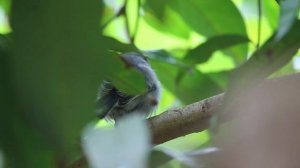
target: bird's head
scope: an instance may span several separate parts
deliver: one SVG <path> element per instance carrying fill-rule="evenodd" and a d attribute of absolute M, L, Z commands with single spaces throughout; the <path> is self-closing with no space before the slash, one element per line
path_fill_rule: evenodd
<path fill-rule="evenodd" d="M 121 59 L 123 60 L 127 67 L 138 67 L 142 65 L 143 66 L 149 66 L 148 62 L 146 57 L 141 54 L 133 52 L 128 52 L 130 53 L 125 53 L 121 55 Z"/>

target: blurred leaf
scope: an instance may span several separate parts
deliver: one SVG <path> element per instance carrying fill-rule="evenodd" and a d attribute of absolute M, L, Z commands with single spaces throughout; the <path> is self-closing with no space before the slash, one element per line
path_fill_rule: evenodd
<path fill-rule="evenodd" d="M 176 65 L 182 67 L 187 67 L 182 61 L 177 59 L 174 57 L 169 53 L 165 50 L 161 49 L 162 50 L 153 50 L 143 51 L 143 52 L 145 56 L 150 58 L 151 59 L 152 59 L 163 62 L 170 64 Z"/>
<path fill-rule="evenodd" d="M 105 2 L 105 7 L 103 8 L 103 12 L 101 20 L 102 24 L 106 24 L 116 17 L 120 11 L 124 4 L 124 2 L 123 1 L 113 0 L 103 0 L 104 4 Z"/>
<path fill-rule="evenodd" d="M 10 51 L 9 51 L 11 47 L 11 39 L 10 35 L 4 35 L 0 34 L 0 56 L 2 57 L 6 57 Z"/>
<path fill-rule="evenodd" d="M 224 34 L 236 34 L 241 35 L 247 37 L 245 25 L 242 17 L 238 10 L 235 6 L 232 1 L 225 1 L 213 0 L 207 1 L 191 0 L 183 1 L 177 0 L 169 1 L 170 6 L 181 15 L 184 21 L 192 28 L 199 33 L 205 36 L 209 37 Z M 246 57 L 247 52 L 247 48 L 246 44 L 241 46 L 235 47 L 227 51 L 227 54 L 232 55 L 232 58 L 238 63 L 242 62 Z"/>
<path fill-rule="evenodd" d="M 131 95 L 135 95 L 143 93 L 147 92 L 146 91 L 146 82 L 144 77 L 142 73 L 136 70 L 137 69 L 129 68 L 131 69 L 126 69 L 115 75 L 113 75 L 110 77 L 109 78 L 113 83 L 116 88 L 124 93 Z"/>
<path fill-rule="evenodd" d="M 145 168 L 148 154 L 150 151 L 150 140 L 149 131 L 146 123 L 142 116 L 135 114 L 131 114 L 125 118 L 120 121 L 115 129 L 107 130 L 109 129 L 102 129 L 91 126 L 84 131 L 82 138 L 82 143 L 84 151 L 86 154 L 89 162 L 92 167 L 97 168 L 113 168 L 120 167 L 141 168 Z"/>
<path fill-rule="evenodd" d="M 1 149 L 0 150 L 0 168 L 4 168 L 4 155 Z"/>
<path fill-rule="evenodd" d="M 177 66 L 159 61 L 151 60 L 151 64 L 153 68 L 157 74 L 159 79 L 164 86 L 170 91 L 176 95 L 181 101 L 187 104 L 200 100 L 221 92 L 222 88 L 219 86 L 218 82 L 211 79 L 209 75 L 202 73 L 197 70 L 189 69 L 186 75 L 182 76 L 180 82 L 178 82 L 178 72 L 185 72 L 186 69 L 182 69 L 182 67 Z"/>
<path fill-rule="evenodd" d="M 10 60 L 11 56 L 11 40 L 9 35 L 4 36 L 0 35 L 0 103 L 0 152 L 4 154 L 5 158 L 5 167 L 13 167 L 36 168 L 43 167 L 48 168 L 55 167 L 55 162 L 57 162 L 59 158 L 53 158 L 53 152 L 45 143 L 45 139 L 43 139 L 32 125 L 28 121 L 26 117 L 25 117 L 19 112 L 18 105 L 15 100 L 16 100 L 15 94 L 13 90 L 13 86 L 11 82 L 11 64 Z"/>
<path fill-rule="evenodd" d="M 154 150 L 151 152 L 150 159 L 150 164 L 149 162 L 150 166 L 148 167 L 152 168 L 156 168 L 167 163 L 174 158 L 172 158 L 172 157 L 159 150 Z"/>
<path fill-rule="evenodd" d="M 290 29 L 293 25 L 294 21 L 295 22 L 299 12 L 300 8 L 300 0 L 281 0 L 280 3 L 280 17 L 279 24 L 277 32 L 275 39 L 278 40 L 280 40 Z"/>
<path fill-rule="evenodd" d="M 213 54 L 215 51 L 230 47 L 238 44 L 243 43 L 249 42 L 249 40 L 247 37 L 239 35 L 218 35 L 220 36 L 215 36 L 210 38 L 205 42 L 201 44 L 195 48 L 189 51 L 186 56 L 185 55 L 184 62 L 185 62 L 192 66 L 206 62 Z"/>
<path fill-rule="evenodd" d="M 192 70 L 182 77 L 181 81 L 177 84 L 176 91 L 176 92 L 178 96 L 184 103 L 189 104 L 217 94 L 223 91 L 221 87 L 213 80 L 211 79 L 209 75 L 201 73 L 200 71 L 196 70 Z"/>
<path fill-rule="evenodd" d="M 170 157 L 179 161 L 188 167 L 197 168 L 202 167 L 200 168 L 210 167 L 214 157 L 219 151 L 219 149 L 215 147 L 209 147 L 205 148 L 189 152 L 180 152 L 168 149 L 160 149 L 161 152 Z"/>
<path fill-rule="evenodd" d="M 267 19 L 267 20 L 269 23 L 271 28 L 274 30 L 276 29 L 278 25 L 279 15 L 279 5 L 275 2 L 277 1 L 270 0 L 272 1 L 262 1 L 263 5 L 262 3 L 263 10 L 262 8 L 264 14 Z"/>
<path fill-rule="evenodd" d="M 11 1 L 11 0 L 0 0 L 0 7 L 3 8 L 7 15 L 10 11 Z"/>
<path fill-rule="evenodd" d="M 56 0 L 29 0 L 27 1 L 14 1 L 12 8 L 12 22 L 13 32 L 12 36 L 14 41 L 11 72 L 14 89 L 20 109 L 20 113 L 28 118 L 28 121 L 46 141 L 45 145 L 55 149 L 58 154 L 62 155 L 67 158 L 72 154 L 65 155 L 74 145 L 82 127 L 93 118 L 94 105 L 97 88 L 100 82 L 108 72 L 105 67 L 113 64 L 112 59 L 103 55 L 107 49 L 100 37 L 99 22 L 102 4 L 96 0 L 75 2 L 66 0 L 60 1 Z"/>
<path fill-rule="evenodd" d="M 220 72 L 204 73 L 208 76 L 216 83 L 219 85 L 217 86 L 221 86 L 219 87 L 223 89 L 221 90 L 226 90 L 227 87 L 228 89 L 229 76 L 231 71 L 218 71 Z"/>
<path fill-rule="evenodd" d="M 167 6 L 165 6 L 164 14 L 163 18 L 157 17 L 154 13 L 153 15 L 152 11 L 147 8 L 145 8 L 145 13 L 143 16 L 143 18 L 147 23 L 158 31 L 168 34 L 174 35 L 181 38 L 188 39 L 190 36 L 191 31 L 190 29 L 176 11 L 174 11 Z M 159 5 L 163 2 L 162 1 L 154 0 L 150 2 Z"/>
<path fill-rule="evenodd" d="M 116 52 L 107 52 L 107 55 L 112 61 L 113 66 L 107 65 L 105 69 L 109 72 L 105 75 L 105 80 L 110 80 L 113 84 L 115 86 L 121 91 L 130 95 L 135 95 L 143 93 L 145 93 L 146 89 L 146 83 L 145 78 L 141 72 L 134 68 L 130 67 L 129 68 L 120 57 L 121 55 L 122 54 L 127 52 L 121 52 L 114 51 Z M 136 50 L 133 46 L 120 43 L 116 41 L 113 41 L 113 43 L 108 43 L 106 44 L 111 44 L 110 47 L 118 50 L 119 51 L 132 51 Z"/>
<path fill-rule="evenodd" d="M 162 21 L 163 21 L 163 20 L 165 16 L 166 7 L 168 3 L 168 1 L 151 0 L 147 0 L 145 6 L 147 11 L 151 11 L 149 12 L 151 13 L 158 19 Z"/>
<path fill-rule="evenodd" d="M 142 0 L 131 0 L 129 1 L 125 1 L 126 5 L 126 14 L 125 19 L 128 25 L 128 32 L 131 38 L 136 35 L 135 33 L 136 28 L 138 28 L 136 24 L 138 24 L 138 22 L 137 22 L 140 16 L 140 1 Z"/>
<path fill-rule="evenodd" d="M 204 148 L 189 152 L 185 153 L 186 157 L 190 158 L 192 161 L 187 162 L 183 162 L 192 167 L 193 167 L 197 168 L 200 165 L 205 168 L 206 167 L 215 167 L 213 166 L 215 163 L 215 158 L 219 151 L 220 151 L 218 148 L 214 147 L 208 147 Z"/>
<path fill-rule="evenodd" d="M 103 38 L 102 36 L 102 41 L 100 41 L 104 44 L 106 44 L 108 50 L 114 51 L 118 53 L 135 52 L 139 52 L 139 49 L 132 44 L 126 44 L 119 41 L 111 37 L 104 36 Z"/>
<path fill-rule="evenodd" d="M 151 61 L 151 65 L 153 69 L 154 69 L 157 74 L 159 79 L 164 86 L 170 91 L 173 93 L 175 93 L 175 82 L 176 77 L 179 67 L 171 64 L 166 64 L 166 63 L 155 60 L 149 60 Z"/>

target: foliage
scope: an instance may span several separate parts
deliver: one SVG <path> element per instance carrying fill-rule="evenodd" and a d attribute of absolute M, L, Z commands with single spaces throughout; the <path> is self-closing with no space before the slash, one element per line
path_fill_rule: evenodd
<path fill-rule="evenodd" d="M 257 4 L 250 0 L 236 0 L 232 1 L 212 0 L 207 1 L 193 0 L 164 0 L 110 0 L 98 1 L 42 0 L 0 0 L 0 7 L 4 19 L 9 17 L 9 23 L 0 20 L 0 154 L 3 150 L 5 167 L 65 167 L 77 158 L 80 153 L 78 149 L 81 130 L 90 122 L 96 120 L 94 112 L 96 94 L 101 81 L 108 78 L 123 91 L 131 93 L 140 93 L 145 90 L 143 77 L 133 70 L 128 70 L 119 58 L 120 53 L 136 51 L 142 53 L 147 57 L 158 75 L 164 89 L 161 104 L 158 111 L 191 103 L 228 90 L 227 102 L 233 102 L 233 95 L 253 86 L 279 71 L 289 74 L 298 70 L 284 65 L 290 65 L 300 46 L 300 22 L 297 18 L 300 6 L 300 0 L 283 0 L 278 3 L 273 0 L 262 1 L 262 16 L 256 17 Z M 161 146 L 178 150 L 197 149 L 212 145 L 207 132 L 174 140 Z M 185 153 L 176 153 L 165 155 L 164 149 L 152 153 L 151 165 L 164 166 L 172 159 L 181 161 L 177 156 L 190 157 Z M 10 27 L 11 32 L 1 31 L 3 27 Z"/>

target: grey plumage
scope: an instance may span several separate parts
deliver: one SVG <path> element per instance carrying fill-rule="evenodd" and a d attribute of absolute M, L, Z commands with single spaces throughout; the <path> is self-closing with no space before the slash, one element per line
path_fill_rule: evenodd
<path fill-rule="evenodd" d="M 141 72 L 144 76 L 146 81 L 147 87 L 147 91 L 139 95 L 129 95 L 120 91 L 109 81 L 103 81 L 98 95 L 97 102 L 97 114 L 99 118 L 103 118 L 117 120 L 123 116 L 129 113 L 134 113 L 134 112 L 143 114 L 146 117 L 150 115 L 154 111 L 157 106 L 159 102 L 160 96 L 160 83 L 155 73 L 148 63 L 144 56 L 140 55 L 141 54 L 130 52 L 132 53 L 126 53 L 120 56 L 128 66 L 135 68 Z"/>

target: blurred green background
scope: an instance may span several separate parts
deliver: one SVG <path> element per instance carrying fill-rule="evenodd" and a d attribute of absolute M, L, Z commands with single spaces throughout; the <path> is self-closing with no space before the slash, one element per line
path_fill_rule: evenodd
<path fill-rule="evenodd" d="M 261 1 L 261 17 L 258 13 L 258 1 L 248 0 L 212 0 L 208 1 L 192 0 L 185 1 L 175 0 L 160 1 L 156 0 L 104 0 L 103 2 L 94 0 L 78 2 L 67 0 L 14 0 L 0 0 L 0 77 L 1 128 L 0 161 L 1 168 L 1 155 L 5 158 L 8 167 L 58 167 L 67 165 L 79 155 L 79 138 L 81 130 L 88 122 L 97 121 L 94 112 L 94 104 L 99 85 L 103 79 L 111 78 L 115 84 L 129 92 L 138 92 L 143 86 L 141 80 L 135 79 L 141 77 L 125 70 L 116 53 L 135 51 L 143 52 L 150 62 L 162 83 L 163 89 L 162 98 L 157 110 L 156 115 L 168 109 L 178 108 L 214 95 L 226 91 L 228 87 L 230 71 L 244 63 L 257 48 L 263 44 L 277 31 L 280 14 L 280 5 L 274 0 L 267 0 Z M 175 139 L 158 146 L 181 151 L 186 151 L 212 145 L 209 131 L 204 131 Z M 297 53 L 289 63 L 272 74 L 272 78 L 300 71 L 300 58 Z M 103 120 L 98 123 L 99 127 L 112 127 L 112 123 L 108 123 Z M 175 160 L 167 164 L 172 167 L 181 167 Z M 124 76 L 129 77 L 125 81 Z M 129 88 L 133 85 L 137 88 Z"/>

